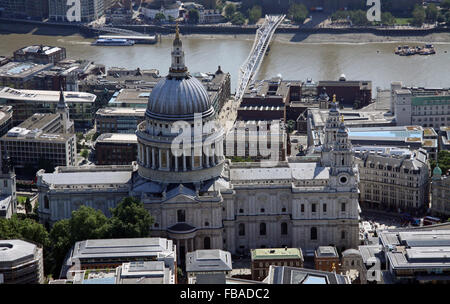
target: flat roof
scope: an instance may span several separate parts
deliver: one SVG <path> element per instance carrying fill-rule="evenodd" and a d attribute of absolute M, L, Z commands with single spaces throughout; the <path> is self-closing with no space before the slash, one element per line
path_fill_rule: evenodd
<path fill-rule="evenodd" d="M 128 143 L 137 144 L 137 138 L 136 134 L 132 134 L 114 133 L 103 133 L 97 138 L 96 143 Z"/>
<path fill-rule="evenodd" d="M 261 260 L 282 259 L 299 259 L 303 260 L 303 255 L 301 249 L 297 248 L 260 248 L 258 249 L 252 249 L 251 252 L 251 257 L 252 261 L 255 260 Z"/>
<path fill-rule="evenodd" d="M 60 91 L 40 90 L 28 90 L 16 89 L 5 87 L 0 92 L 0 99 L 2 98 L 12 100 L 17 100 L 31 102 L 45 102 L 58 103 L 60 96 Z M 66 103 L 80 103 L 84 102 L 89 103 L 94 103 L 96 99 L 96 95 L 90 93 L 80 92 L 64 91 L 64 95 Z"/>
<path fill-rule="evenodd" d="M 335 247 L 331 246 L 319 246 L 316 250 L 315 252 L 318 257 L 339 257 L 339 256 Z"/>
<path fill-rule="evenodd" d="M 96 185 L 101 184 L 127 184 L 130 180 L 132 176 L 132 171 L 103 171 L 99 170 L 99 171 L 90 172 L 90 171 L 79 172 L 43 173 L 42 176 L 43 182 L 44 182 L 50 185 L 54 185 L 58 186 L 63 185 L 84 185 L 88 186 L 94 184 Z"/>
<path fill-rule="evenodd" d="M 107 108 L 103 108 L 99 109 L 96 113 L 96 115 L 105 116 L 129 116 L 140 117 L 144 117 L 145 115 L 146 108 L 141 108 L 121 107 L 109 107 Z"/>
<path fill-rule="evenodd" d="M 208 249 L 206 250 L 197 250 L 186 254 L 186 272 L 204 272 L 227 271 L 232 271 L 232 261 L 230 252 L 217 249 Z"/>
<path fill-rule="evenodd" d="M 46 64 L 41 64 L 30 62 L 10 62 L 0 67 L 0 77 L 11 77 L 18 78 L 27 77 L 37 73 L 41 71 L 46 70 L 52 67 L 53 65 L 52 63 Z"/>
<path fill-rule="evenodd" d="M 72 256 L 72 259 L 77 258 L 83 259 L 90 258 L 103 258 L 120 257 L 151 256 L 156 256 L 160 253 L 165 252 L 169 252 L 173 253 L 173 245 L 172 241 L 164 238 L 154 238 L 151 237 L 147 238 L 130 238 L 108 239 L 86 240 L 75 243 Z"/>

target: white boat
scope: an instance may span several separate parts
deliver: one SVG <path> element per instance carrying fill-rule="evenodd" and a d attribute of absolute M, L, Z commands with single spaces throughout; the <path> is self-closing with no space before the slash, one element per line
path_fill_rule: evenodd
<path fill-rule="evenodd" d="M 93 44 L 93 45 L 108 46 L 131 46 L 135 44 L 136 43 L 132 40 L 124 39 L 97 39 Z"/>

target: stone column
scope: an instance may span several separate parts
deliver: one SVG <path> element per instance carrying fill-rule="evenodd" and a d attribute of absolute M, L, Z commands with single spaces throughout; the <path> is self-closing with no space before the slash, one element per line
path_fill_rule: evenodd
<path fill-rule="evenodd" d="M 183 154 L 182 158 L 183 156 L 183 171 L 186 171 L 187 170 L 186 163 L 186 155 Z"/>
<path fill-rule="evenodd" d="M 179 157 L 177 156 L 173 156 L 175 160 L 175 171 L 178 171 L 178 163 Z"/>
<path fill-rule="evenodd" d="M 191 152 L 191 168 L 194 169 L 194 157 L 195 159 L 194 153 L 194 149 L 192 149 Z"/>
<path fill-rule="evenodd" d="M 167 149 L 166 152 L 166 166 L 167 164 L 166 168 L 169 169 L 170 169 L 170 164 L 171 162 L 169 153 L 169 149 Z"/>
<path fill-rule="evenodd" d="M 154 170 L 156 166 L 155 153 L 155 148 L 152 147 L 152 167 Z"/>
<path fill-rule="evenodd" d="M 146 146 L 146 158 L 147 156 L 146 163 L 146 167 L 150 167 L 150 162 L 151 164 L 150 157 L 149 148 L 150 147 Z"/>
<path fill-rule="evenodd" d="M 210 162 L 209 161 L 210 156 L 209 156 L 205 154 L 204 155 L 206 159 L 206 167 L 209 167 Z M 208 149 L 208 153 L 210 153 L 210 151 L 212 150 Z"/>
<path fill-rule="evenodd" d="M 142 158 L 141 157 L 141 144 L 139 144 L 138 147 L 138 163 L 140 163 Z"/>
<path fill-rule="evenodd" d="M 212 166 L 215 166 L 216 165 L 216 161 L 215 156 L 216 158 L 215 153 L 215 149 L 212 149 Z"/>
<path fill-rule="evenodd" d="M 158 149 L 158 151 L 159 155 L 158 153 L 159 159 L 159 168 L 163 167 L 162 166 L 162 160 L 161 156 L 162 152 L 161 154 L 161 149 Z"/>

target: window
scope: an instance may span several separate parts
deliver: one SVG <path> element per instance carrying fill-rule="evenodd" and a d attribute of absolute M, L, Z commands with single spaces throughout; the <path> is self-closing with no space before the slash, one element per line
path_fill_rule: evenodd
<path fill-rule="evenodd" d="M 210 244 L 211 242 L 210 237 L 205 237 L 204 240 L 204 249 L 209 249 L 211 248 L 211 244 Z"/>
<path fill-rule="evenodd" d="M 304 204 L 301 204 L 301 211 L 303 214 L 304 210 Z"/>
<path fill-rule="evenodd" d="M 158 222 L 157 224 L 156 222 L 154 225 L 155 228 L 158 228 L 159 226 Z"/>
<path fill-rule="evenodd" d="M 261 213 L 264 213 L 265 211 L 264 207 L 263 209 L 262 207 L 260 210 Z"/>
<path fill-rule="evenodd" d="M 312 212 L 316 212 L 316 204 L 314 203 L 310 206 L 312 206 Z"/>
<path fill-rule="evenodd" d="M 341 211 L 344 212 L 346 211 L 346 203 L 342 203 L 341 206 Z"/>
<path fill-rule="evenodd" d="M 177 222 L 185 222 L 185 210 L 177 210 Z"/>
<path fill-rule="evenodd" d="M 341 231 L 341 239 L 345 239 L 345 231 L 343 231 L 345 230 Z"/>
<path fill-rule="evenodd" d="M 45 209 L 49 209 L 49 201 L 48 196 L 45 196 L 44 199 L 44 207 Z"/>
<path fill-rule="evenodd" d="M 209 222 L 206 221 L 204 225 L 207 226 L 209 226 Z"/>
<path fill-rule="evenodd" d="M 241 223 L 239 225 L 239 236 L 244 236 L 245 234 L 245 224 Z"/>
<path fill-rule="evenodd" d="M 282 210 L 282 212 L 286 212 L 286 208 L 283 207 Z"/>
<path fill-rule="evenodd" d="M 285 222 L 281 223 L 281 233 L 282 235 L 286 235 L 288 234 L 287 229 L 287 223 L 283 223 Z"/>
<path fill-rule="evenodd" d="M 325 204 L 323 204 L 323 212 L 326 213 L 327 211 L 327 205 Z"/>
<path fill-rule="evenodd" d="M 245 211 L 243 209 L 239 209 L 239 213 L 243 213 Z"/>
<path fill-rule="evenodd" d="M 266 235 L 266 225 L 265 223 L 261 223 L 260 226 L 260 235 Z"/>
<path fill-rule="evenodd" d="M 310 231 L 310 239 L 313 240 L 317 240 L 317 229 L 316 227 L 312 227 Z"/>

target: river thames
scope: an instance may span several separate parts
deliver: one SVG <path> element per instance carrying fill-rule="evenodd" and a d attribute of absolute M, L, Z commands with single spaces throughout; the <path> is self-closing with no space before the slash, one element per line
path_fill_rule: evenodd
<path fill-rule="evenodd" d="M 435 43 L 437 54 L 432 56 L 419 56 L 401 57 L 394 54 L 394 48 L 400 44 L 419 45 L 419 43 L 404 42 L 368 43 L 324 43 L 292 42 L 286 34 L 277 34 L 269 52 L 266 56 L 256 79 L 267 79 L 281 74 L 283 79 L 304 80 L 311 77 L 314 81 L 323 80 L 337 80 L 342 73 L 350 80 L 372 80 L 374 92 L 377 87 L 389 88 L 392 81 L 402 81 L 407 86 L 450 87 L 450 41 Z M 170 65 L 170 53 L 173 37 L 163 36 L 161 41 L 154 45 L 138 45 L 126 47 L 91 46 L 94 39 L 86 39 L 78 35 L 64 36 L 36 35 L 29 34 L 0 34 L 0 56 L 11 56 L 14 50 L 32 44 L 40 44 L 66 47 L 69 59 L 85 59 L 111 67 L 137 68 L 146 69 L 157 68 L 162 76 L 166 74 Z M 232 73 L 232 92 L 236 88 L 238 67 L 246 60 L 253 43 L 253 37 L 248 35 L 198 36 L 183 36 L 182 40 L 186 56 L 186 64 L 191 72 L 214 72 L 220 64 L 223 71 Z"/>

